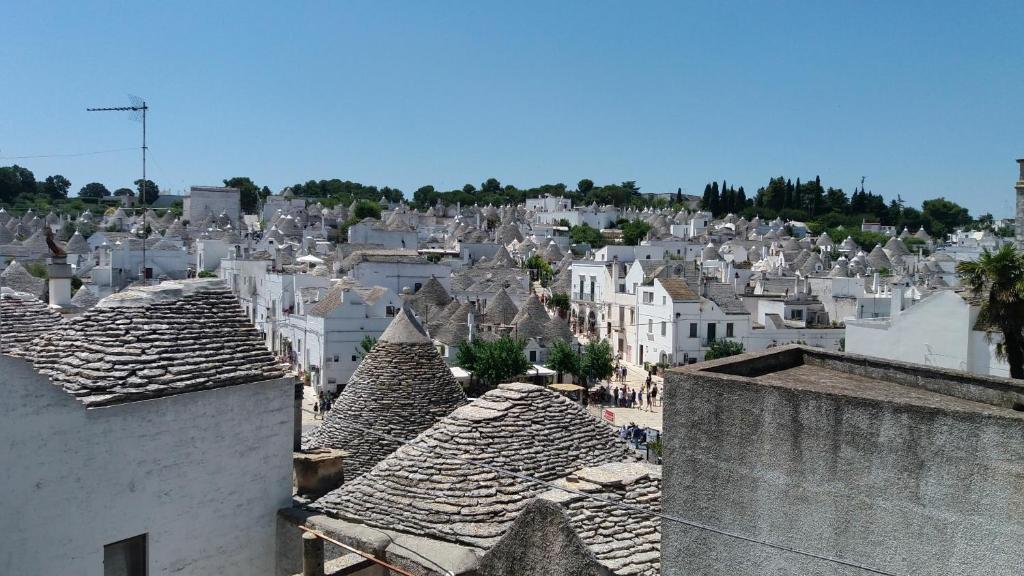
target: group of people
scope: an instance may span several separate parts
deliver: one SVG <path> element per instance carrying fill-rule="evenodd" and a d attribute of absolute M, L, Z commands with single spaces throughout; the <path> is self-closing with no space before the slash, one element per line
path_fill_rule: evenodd
<path fill-rule="evenodd" d="M 322 419 L 325 414 L 329 411 L 332 405 L 334 398 L 332 395 L 324 392 L 320 392 L 317 399 L 314 403 L 313 408 L 314 419 Z"/>
<path fill-rule="evenodd" d="M 623 408 L 636 408 L 642 410 L 653 410 L 657 405 L 657 399 L 659 390 L 657 385 L 649 379 L 641 389 L 629 389 L 624 382 L 619 386 L 608 385 L 601 388 L 601 403 Z"/>

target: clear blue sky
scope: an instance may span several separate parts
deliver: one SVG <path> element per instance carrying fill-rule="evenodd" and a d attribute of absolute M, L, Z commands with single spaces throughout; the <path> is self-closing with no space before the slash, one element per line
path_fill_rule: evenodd
<path fill-rule="evenodd" d="M 62 172 L 77 188 L 94 179 L 114 189 L 139 177 L 136 152 L 14 161 L 5 157 L 118 149 L 138 145 L 139 126 L 116 114 L 85 113 L 86 106 L 126 105 L 128 93 L 146 97 L 150 105 L 151 179 L 173 191 L 242 174 L 276 190 L 298 181 L 333 177 L 401 188 L 407 195 L 428 182 L 443 190 L 494 177 L 521 187 L 590 178 L 599 183 L 636 180 L 645 192 L 684 190 L 698 195 L 707 181 L 723 179 L 752 191 L 775 175 L 812 178 L 849 190 L 865 175 L 868 188 L 889 198 L 899 194 L 912 204 L 941 194 L 978 212 L 1010 217 L 1017 157 L 1024 157 L 1024 2 L 569 2 L 281 2 L 14 2 L 5 7 L 0 56 L 0 164 L 20 163 L 41 176 Z"/>

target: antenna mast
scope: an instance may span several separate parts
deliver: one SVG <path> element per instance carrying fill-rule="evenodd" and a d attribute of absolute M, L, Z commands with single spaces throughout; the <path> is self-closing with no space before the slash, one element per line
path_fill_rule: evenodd
<path fill-rule="evenodd" d="M 142 175 L 140 199 L 141 204 L 142 224 L 142 268 L 140 276 L 144 285 L 148 283 L 146 260 L 146 243 L 147 239 L 146 228 L 146 199 L 148 191 L 148 182 L 146 172 L 146 156 L 147 152 L 146 127 L 146 118 L 148 107 L 144 100 L 135 96 L 129 96 L 132 106 L 116 107 L 86 108 L 87 111 L 96 112 L 109 111 L 132 112 L 132 120 L 141 121 L 142 127 Z"/>

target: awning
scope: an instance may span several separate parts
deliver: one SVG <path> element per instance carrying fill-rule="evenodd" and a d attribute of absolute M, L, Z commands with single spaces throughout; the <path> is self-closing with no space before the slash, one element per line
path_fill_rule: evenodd
<path fill-rule="evenodd" d="M 471 376 L 469 372 L 457 366 L 451 366 L 450 370 L 453 376 L 457 380 L 469 380 Z"/>
<path fill-rule="evenodd" d="M 295 260 L 298 262 L 303 263 L 320 264 L 324 263 L 324 260 L 312 255 L 307 255 L 299 257 Z"/>
<path fill-rule="evenodd" d="M 530 375 L 549 376 L 556 376 L 557 372 L 538 364 L 534 364 L 529 372 Z"/>

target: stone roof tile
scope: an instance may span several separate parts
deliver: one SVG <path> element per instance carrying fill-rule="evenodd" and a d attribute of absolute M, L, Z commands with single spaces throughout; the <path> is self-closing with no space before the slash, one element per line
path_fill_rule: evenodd
<path fill-rule="evenodd" d="M 61 322 L 61 317 L 55 313 L 44 303 L 34 295 L 16 291 L 5 286 L 0 295 L 0 352 L 16 356 L 24 356 L 22 349 L 37 337 L 57 328 Z"/>
<path fill-rule="evenodd" d="M 64 322 L 58 330 L 49 331 L 26 347 L 25 357 L 31 360 L 38 371 L 88 406 L 115 404 L 188 392 L 280 378 L 284 373 L 247 319 L 234 296 L 218 281 L 179 281 L 152 287 L 133 288 L 103 299 L 97 306 Z"/>
<path fill-rule="evenodd" d="M 546 489 L 541 485 L 463 462 L 467 459 L 551 482 L 584 467 L 636 460 L 612 427 L 588 414 L 582 406 L 542 387 L 529 384 L 503 384 L 448 415 L 375 466 L 372 470 L 312 503 L 313 508 L 342 519 L 482 548 L 493 546 L 508 529 L 527 503 Z M 368 443 L 379 441 L 367 438 Z"/>

